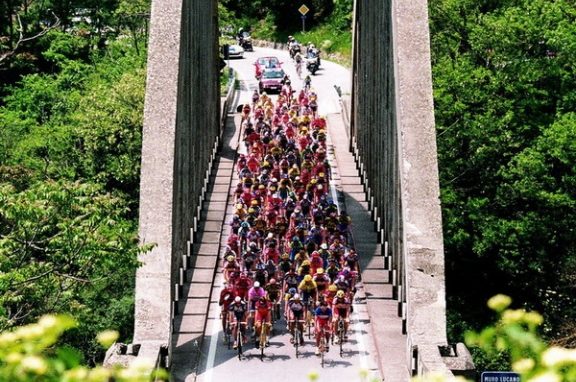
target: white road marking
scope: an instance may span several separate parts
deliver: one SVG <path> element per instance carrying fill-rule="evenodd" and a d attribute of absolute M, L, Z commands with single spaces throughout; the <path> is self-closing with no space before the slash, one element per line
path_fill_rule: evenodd
<path fill-rule="evenodd" d="M 214 316 L 211 329 L 211 337 L 208 355 L 204 380 L 206 382 L 212 382 L 214 363 L 216 354 L 216 350 L 218 341 L 218 334 L 220 330 L 219 325 L 220 327 L 220 320 L 216 319 L 218 318 Z M 215 295 L 219 296 L 219 292 Z M 220 291 L 221 287 L 218 290 Z"/>

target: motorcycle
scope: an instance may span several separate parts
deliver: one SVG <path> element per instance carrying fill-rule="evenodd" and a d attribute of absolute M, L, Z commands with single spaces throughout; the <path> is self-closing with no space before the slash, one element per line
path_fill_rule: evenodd
<path fill-rule="evenodd" d="M 309 72 L 314 76 L 316 72 L 319 68 L 320 64 L 319 52 L 309 52 L 306 58 L 306 67 Z"/>
<path fill-rule="evenodd" d="M 244 50 L 245 51 L 250 52 L 254 52 L 250 34 L 247 32 L 243 32 L 238 38 L 238 43 Z"/>

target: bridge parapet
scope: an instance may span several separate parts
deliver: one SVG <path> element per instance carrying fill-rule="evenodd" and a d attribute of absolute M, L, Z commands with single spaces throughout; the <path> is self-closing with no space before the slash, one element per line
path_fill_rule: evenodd
<path fill-rule="evenodd" d="M 407 367 L 419 374 L 430 370 L 450 372 L 446 364 L 450 357 L 443 357 L 439 348 L 447 347 L 444 255 L 433 100 L 427 0 L 371 2 L 366 0 L 357 0 L 355 4 L 354 31 L 353 90 L 351 108 L 350 144 L 359 163 L 369 203 L 384 247 L 385 261 L 392 274 L 394 297 L 398 302 L 398 314 L 403 320 L 403 329 L 408 341 Z M 451 356 L 460 359 L 459 363 L 473 367 L 467 350 Z"/>

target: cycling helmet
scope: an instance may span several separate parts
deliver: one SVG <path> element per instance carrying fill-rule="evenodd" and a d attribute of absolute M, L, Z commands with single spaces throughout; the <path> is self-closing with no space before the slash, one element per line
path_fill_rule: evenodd
<path fill-rule="evenodd" d="M 322 248 L 320 249 L 327 249 L 328 247 L 326 243 L 322 243 L 320 247 Z"/>
<path fill-rule="evenodd" d="M 256 242 L 252 242 L 249 244 L 250 248 L 255 248 L 257 247 L 257 243 Z"/>
<path fill-rule="evenodd" d="M 336 294 L 336 296 L 340 298 L 344 297 L 344 292 L 343 290 L 339 290 Z"/>
<path fill-rule="evenodd" d="M 312 276 L 308 274 L 304 276 L 304 281 L 308 282 L 312 280 Z"/>
<path fill-rule="evenodd" d="M 336 292 L 337 290 L 337 286 L 333 284 L 331 284 L 328 288 L 328 290 L 332 292 Z"/>
<path fill-rule="evenodd" d="M 295 295 L 294 293 L 293 299 L 298 300 L 300 300 L 300 296 L 297 292 Z"/>
<path fill-rule="evenodd" d="M 324 273 L 324 269 L 322 268 L 318 268 L 317 271 L 318 274 L 323 274 Z"/>
<path fill-rule="evenodd" d="M 237 302 L 235 303 L 241 302 L 242 298 L 240 296 L 236 296 L 234 301 Z"/>
<path fill-rule="evenodd" d="M 259 288 L 260 286 L 260 282 L 256 281 L 255 281 L 253 285 L 255 288 Z"/>
<path fill-rule="evenodd" d="M 297 289 L 293 287 L 291 288 L 290 288 L 288 292 L 289 294 L 294 296 L 295 295 L 297 294 Z"/>
<path fill-rule="evenodd" d="M 226 260 L 229 262 L 231 262 L 236 258 L 232 255 L 230 255 L 226 257 Z"/>

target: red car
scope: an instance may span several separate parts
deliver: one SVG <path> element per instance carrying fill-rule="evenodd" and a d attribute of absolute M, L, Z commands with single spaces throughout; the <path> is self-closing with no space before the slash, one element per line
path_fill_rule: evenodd
<path fill-rule="evenodd" d="M 283 85 L 283 80 L 286 73 L 280 68 L 274 68 L 272 69 L 265 69 L 262 73 L 259 80 L 259 89 L 260 93 L 265 92 L 275 92 L 280 93 Z"/>
<path fill-rule="evenodd" d="M 269 56 L 271 57 L 262 57 L 258 58 L 254 64 L 255 66 L 255 75 L 256 79 L 260 79 L 263 71 L 267 69 L 280 69 L 282 64 L 277 57 Z"/>

